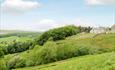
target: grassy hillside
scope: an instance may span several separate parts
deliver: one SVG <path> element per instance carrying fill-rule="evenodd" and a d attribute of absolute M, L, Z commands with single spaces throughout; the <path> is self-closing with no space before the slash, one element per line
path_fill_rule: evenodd
<path fill-rule="evenodd" d="M 83 56 L 88 55 L 95 55 L 104 53 L 111 52 L 115 51 L 115 33 L 111 33 L 105 34 L 104 33 L 100 34 L 93 34 L 87 33 L 87 29 L 89 32 L 89 27 L 88 29 L 83 27 L 83 28 L 78 27 L 74 26 L 64 26 L 66 27 L 62 27 L 50 30 L 43 33 L 39 35 L 38 33 L 29 32 L 13 33 L 9 33 L 5 35 L 1 36 L 0 41 L 0 70 L 14 69 L 19 68 L 26 67 L 30 67 L 35 66 L 42 65 L 59 61 L 64 60 L 71 58 Z M 65 67 L 62 67 L 62 70 L 64 70 Z M 110 57 L 110 59 L 113 59 L 113 57 Z M 69 67 L 72 68 L 74 69 L 74 67 Z M 90 59 L 89 57 L 88 61 Z M 91 61 L 93 59 L 92 57 Z M 86 59 L 82 60 L 85 61 L 85 60 Z M 93 66 L 94 68 L 96 67 L 94 66 Z M 87 70 L 87 69 L 88 68 L 84 69 Z M 87 56 L 86 58 L 88 58 Z M 80 61 L 82 61 L 81 59 Z M 103 60 L 102 61 L 103 63 Z"/>
<path fill-rule="evenodd" d="M 38 65 L 45 64 L 58 61 L 63 60 L 74 57 L 86 55 L 93 54 L 93 55 L 102 53 L 115 51 L 115 34 L 103 34 L 99 35 L 93 38 L 93 36 L 95 36 L 95 34 L 79 34 L 77 35 L 76 35 L 69 37 L 64 40 L 55 41 L 54 43 L 54 41 L 50 41 L 46 42 L 43 46 L 36 45 L 32 50 L 29 50 L 24 52 L 13 54 L 6 55 L 4 58 L 5 61 L 10 68 L 16 68 L 25 67 L 34 66 Z M 11 65 L 12 64 L 14 65 Z"/>
<path fill-rule="evenodd" d="M 79 57 L 77 57 L 61 61 L 45 65 L 38 66 L 25 68 L 17 69 L 14 70 L 115 70 L 115 52 L 110 52 L 112 53 L 107 53 L 96 55 L 90 55 Z"/>

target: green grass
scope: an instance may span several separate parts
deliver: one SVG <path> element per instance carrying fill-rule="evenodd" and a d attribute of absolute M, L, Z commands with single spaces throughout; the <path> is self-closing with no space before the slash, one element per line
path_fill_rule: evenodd
<path fill-rule="evenodd" d="M 91 38 L 96 35 L 94 34 L 80 34 L 66 38 L 66 40 L 58 41 L 56 42 L 60 44 L 65 44 L 65 42 L 68 46 L 70 44 L 73 45 L 71 44 L 75 45 L 84 46 L 88 46 L 92 47 L 90 46 L 94 47 L 98 47 L 107 48 L 111 48 L 113 49 L 114 48 L 115 50 L 115 42 L 114 44 L 115 40 L 115 33 L 111 34 L 103 34 L 98 36 L 94 38 Z M 113 47 L 113 48 L 112 48 L 112 47 Z"/>
<path fill-rule="evenodd" d="M 77 57 L 65 60 L 60 61 L 53 63 L 52 63 L 45 65 L 38 66 L 32 67 L 23 68 L 19 69 L 14 69 L 17 70 L 115 70 L 115 52 L 110 52 L 112 53 L 107 53 L 96 55 L 90 55 L 79 57 Z"/>

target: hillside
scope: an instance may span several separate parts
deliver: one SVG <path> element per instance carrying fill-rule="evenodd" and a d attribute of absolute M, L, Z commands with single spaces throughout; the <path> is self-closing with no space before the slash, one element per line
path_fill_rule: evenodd
<path fill-rule="evenodd" d="M 115 33 L 104 33 L 96 34 L 88 33 L 90 29 L 90 28 L 83 27 L 69 26 L 64 26 L 66 27 L 62 27 L 49 30 L 41 34 L 37 33 L 30 32 L 12 33 L 14 34 L 3 35 L 1 39 L 0 37 L 0 70 L 9 70 L 20 68 L 28 67 L 45 65 L 47 64 L 56 62 L 72 58 L 74 59 L 75 57 L 79 59 L 79 57 L 83 56 L 88 59 L 85 60 L 83 57 L 83 61 L 89 60 L 91 55 L 93 56 L 91 57 L 92 59 L 94 55 L 95 56 L 99 57 L 98 56 L 97 54 L 101 54 L 105 53 L 114 52 L 115 50 Z M 62 70 L 64 70 L 67 68 L 63 67 L 62 66 Z M 100 68 L 104 69 L 105 67 L 100 66 Z M 113 56 L 109 58 L 113 60 Z M 91 66 L 95 68 L 95 66 L 92 66 L 92 64 L 88 66 Z M 73 68 L 74 70 L 74 65 L 70 68 Z M 73 63 L 70 62 L 70 64 L 74 64 Z M 85 55 L 89 55 L 88 57 Z M 100 60 L 102 59 L 104 58 L 100 58 Z M 114 64 L 111 60 L 110 62 L 111 62 Z M 102 61 L 99 62 L 103 62 L 103 59 Z M 82 69 L 82 67 L 80 66 L 81 67 L 80 69 Z M 105 56 L 104 60 L 106 58 Z M 82 62 L 82 60 L 79 61 Z M 84 69 L 87 70 L 87 69 L 88 68 Z M 79 64 L 78 62 L 77 64 Z M 79 67 L 77 68 L 79 69 Z M 85 68 L 84 66 L 83 68 Z M 48 69 L 47 67 L 46 69 Z M 67 69 L 69 69 L 68 67 Z M 76 67 L 75 69 L 77 69 Z M 90 61 L 89 62 L 90 64 Z"/>
<path fill-rule="evenodd" d="M 115 70 L 115 52 L 110 52 L 112 53 L 107 53 L 96 55 L 90 55 L 79 57 L 77 57 L 61 61 L 49 64 L 39 66 L 31 67 L 24 68 L 18 69 L 13 69 L 16 70 Z"/>
<path fill-rule="evenodd" d="M 70 58 L 81 56 L 88 55 L 92 54 L 91 55 L 95 56 L 95 54 L 99 54 L 109 52 L 115 51 L 115 42 L 114 44 L 115 38 L 115 34 L 103 34 L 99 35 L 94 38 L 92 38 L 96 35 L 95 34 L 90 34 L 88 33 L 84 34 L 80 34 L 68 37 L 64 40 L 55 41 L 54 43 L 54 41 L 50 41 L 46 42 L 43 46 L 36 45 L 33 49 L 25 51 L 25 52 L 18 53 L 6 55 L 5 54 L 4 61 L 7 62 L 7 65 L 10 65 L 10 68 L 16 68 L 25 67 L 29 67 L 34 66 L 41 65 L 58 61 L 63 60 Z M 111 60 L 114 57 L 110 57 Z M 29 69 L 31 70 L 31 68 Z M 47 70 L 47 68 L 45 69 Z M 53 70 L 52 68 L 51 70 Z M 85 61 L 85 58 L 84 59 Z M 23 65 L 25 66 L 22 66 Z"/>

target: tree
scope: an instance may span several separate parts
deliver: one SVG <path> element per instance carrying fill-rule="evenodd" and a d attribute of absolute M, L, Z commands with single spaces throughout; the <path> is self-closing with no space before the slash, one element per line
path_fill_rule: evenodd
<path fill-rule="evenodd" d="M 52 41 L 56 41 L 59 40 L 64 39 L 69 36 L 76 35 L 74 34 L 80 33 L 80 31 L 78 27 L 71 25 L 63 27 L 52 29 L 50 30 L 45 32 L 36 40 L 39 45 L 43 45 L 45 42 L 51 38 L 54 40 Z"/>
<path fill-rule="evenodd" d="M 3 57 L 4 53 L 1 47 L 0 49 L 0 58 Z"/>

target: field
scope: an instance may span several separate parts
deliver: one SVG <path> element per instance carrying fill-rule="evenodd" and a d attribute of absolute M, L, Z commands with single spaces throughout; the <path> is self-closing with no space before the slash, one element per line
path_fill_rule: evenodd
<path fill-rule="evenodd" d="M 38 33 L 31 34 L 31 32 L 29 33 L 24 33 L 13 35 L 8 34 L 8 36 L 2 36 L 2 38 L 0 38 L 0 70 L 9 70 L 7 69 L 16 70 L 114 70 L 115 68 L 115 42 L 115 33 L 110 33 L 104 34 L 106 33 L 99 34 L 83 33 L 79 33 L 77 29 L 77 34 L 73 32 L 74 31 L 76 32 L 75 28 L 71 32 L 71 26 L 70 28 L 70 33 L 68 32 L 69 30 L 66 29 L 64 34 L 62 35 L 58 35 L 62 32 L 60 31 L 63 30 L 62 33 L 64 32 L 63 28 L 57 29 L 52 30 L 45 33 L 40 34 Z M 42 41 L 43 45 L 39 44 L 40 41 L 41 43 Z M 48 34 L 51 33 L 53 34 Z"/>

